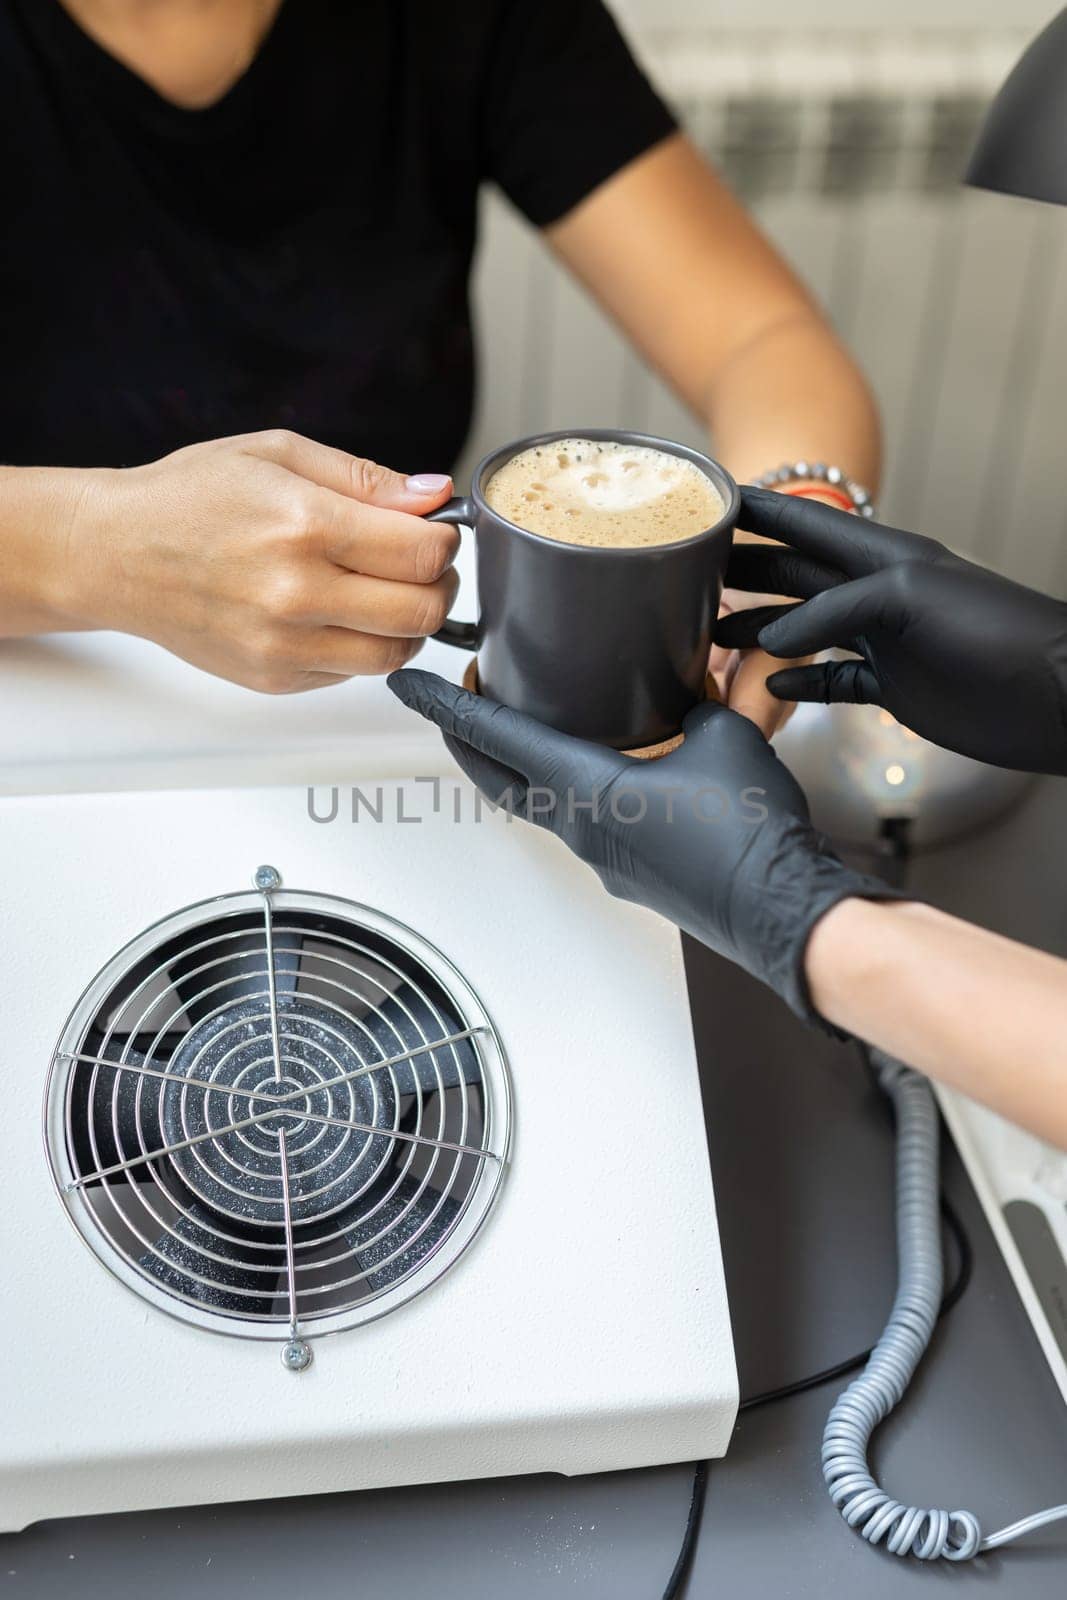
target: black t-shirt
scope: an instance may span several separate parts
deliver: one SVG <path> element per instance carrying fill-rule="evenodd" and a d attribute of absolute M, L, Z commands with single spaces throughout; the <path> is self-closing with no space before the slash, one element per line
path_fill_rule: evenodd
<path fill-rule="evenodd" d="M 600 0 L 285 0 L 252 66 L 221 101 L 201 112 L 178 109 L 93 41 L 55 0 L 0 0 L 0 348 L 0 459 L 10 464 L 134 465 L 196 440 L 279 425 L 406 470 L 443 470 L 453 462 L 469 425 L 474 373 L 467 289 L 480 182 L 493 179 L 535 225 L 560 218 L 598 184 L 673 130 L 672 118 L 638 69 Z"/>

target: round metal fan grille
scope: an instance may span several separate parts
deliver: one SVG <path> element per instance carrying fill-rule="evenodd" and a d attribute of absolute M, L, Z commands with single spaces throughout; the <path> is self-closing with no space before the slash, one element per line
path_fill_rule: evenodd
<path fill-rule="evenodd" d="M 508 1150 L 510 1093 L 506 1062 L 492 1023 L 474 992 L 447 959 L 411 930 L 372 909 L 336 898 L 280 889 L 268 872 L 268 888 L 188 906 L 145 932 L 114 957 L 84 993 L 62 1033 L 49 1073 L 45 1118 L 47 1153 L 57 1188 L 79 1232 L 105 1267 L 162 1310 L 216 1332 L 299 1342 L 367 1321 L 397 1307 L 440 1277 L 469 1243 L 492 1205 Z"/>

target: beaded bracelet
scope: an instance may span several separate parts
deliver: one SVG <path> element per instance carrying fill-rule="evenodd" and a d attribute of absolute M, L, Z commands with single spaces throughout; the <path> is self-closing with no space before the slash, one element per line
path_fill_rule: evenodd
<path fill-rule="evenodd" d="M 873 518 L 875 513 L 869 492 L 864 487 L 844 473 L 841 468 L 823 463 L 811 463 L 802 460 L 785 464 L 764 473 L 755 480 L 757 486 L 777 489 L 801 495 L 804 491 L 792 490 L 785 486 L 796 483 L 823 484 L 837 496 L 847 497 L 852 511 L 865 518 Z M 819 492 L 812 488 L 811 493 Z"/>

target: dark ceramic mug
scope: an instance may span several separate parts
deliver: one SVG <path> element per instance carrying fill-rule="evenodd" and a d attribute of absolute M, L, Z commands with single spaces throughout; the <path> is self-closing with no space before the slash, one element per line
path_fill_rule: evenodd
<path fill-rule="evenodd" d="M 524 439 L 492 452 L 476 467 L 470 497 L 457 497 L 427 519 L 472 527 L 476 537 L 480 617 L 472 624 L 449 619 L 435 638 L 476 653 L 480 692 L 568 733 L 622 749 L 653 745 L 676 735 L 687 712 L 704 697 L 708 657 L 740 501 L 737 485 L 723 467 L 693 448 L 627 431 L 571 428 Z M 490 478 L 502 464 L 528 449 L 575 437 L 650 448 L 694 463 L 717 488 L 725 507 L 722 517 L 705 531 L 671 544 L 630 547 L 576 545 L 550 539 L 509 522 L 488 506 L 483 495 Z"/>

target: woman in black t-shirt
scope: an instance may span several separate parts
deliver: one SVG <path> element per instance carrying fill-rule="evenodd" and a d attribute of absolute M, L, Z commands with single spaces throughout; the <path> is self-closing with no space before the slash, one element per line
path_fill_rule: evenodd
<path fill-rule="evenodd" d="M 467 291 L 480 183 L 494 180 L 712 430 L 717 455 L 743 479 L 785 460 L 829 460 L 869 484 L 878 472 L 877 424 L 866 386 L 801 287 L 696 152 L 640 72 L 599 0 L 0 0 L 0 193 L 6 229 L 0 268 L 0 341 L 6 354 L 0 408 L 0 635 L 108 626 L 150 637 L 206 669 L 258 688 L 283 692 L 388 669 L 409 658 L 452 601 L 455 533 L 421 519 L 445 499 L 472 408 L 473 362 Z M 735 679 L 732 699 L 766 710 L 760 672 L 744 668 Z"/>

